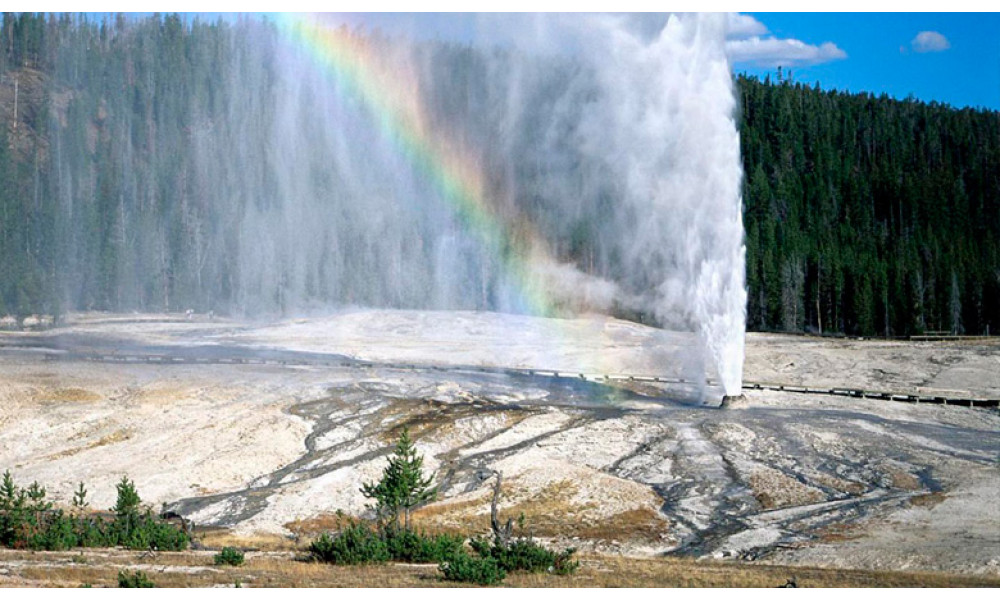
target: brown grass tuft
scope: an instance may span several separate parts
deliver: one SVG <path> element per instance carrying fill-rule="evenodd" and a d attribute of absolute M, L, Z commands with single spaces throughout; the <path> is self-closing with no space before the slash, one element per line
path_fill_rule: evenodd
<path fill-rule="evenodd" d="M 910 503 L 915 506 L 930 508 L 944 501 L 947 497 L 947 495 L 941 492 L 933 492 L 915 496 L 910 499 Z"/>
<path fill-rule="evenodd" d="M 131 439 L 132 435 L 131 430 L 123 428 L 103 437 L 91 444 L 88 448 L 94 448 L 112 444 L 124 441 Z"/>
<path fill-rule="evenodd" d="M 247 536 L 234 535 L 227 529 L 218 529 L 195 533 L 195 540 L 207 549 L 219 549 L 228 546 L 244 549 L 250 549 L 264 551 L 290 551 L 302 549 L 307 545 L 297 537 L 292 538 L 275 534 L 258 534 Z"/>
<path fill-rule="evenodd" d="M 573 536 L 586 540 L 649 541 L 654 542 L 661 541 L 669 535 L 671 529 L 669 521 L 661 516 L 658 512 L 647 507 L 642 507 L 622 512 L 606 519 L 601 519 L 596 522 L 584 524 L 578 529 L 572 532 Z"/>
<path fill-rule="evenodd" d="M 910 491 L 914 491 L 922 489 L 923 487 L 919 479 L 910 473 L 896 468 L 888 468 L 887 473 L 891 480 L 892 487 L 899 489 Z"/>
<path fill-rule="evenodd" d="M 810 476 L 818 484 L 837 490 L 837 491 L 853 495 L 861 495 L 865 490 L 865 486 L 858 482 L 843 479 L 820 473 Z"/>
<path fill-rule="evenodd" d="M 825 500 L 826 496 L 818 489 L 803 484 L 773 469 L 761 467 L 749 475 L 748 484 L 753 491 L 755 497 L 764 509 L 772 509 L 816 503 Z"/>
<path fill-rule="evenodd" d="M 292 532 L 298 536 L 315 537 L 324 532 L 335 531 L 341 526 L 355 523 L 363 519 L 346 514 L 326 513 L 311 518 L 293 521 L 285 524 L 285 528 Z"/>
<path fill-rule="evenodd" d="M 864 529 L 855 524 L 841 523 L 835 523 L 825 527 L 817 532 L 818 540 L 822 542 L 840 542 L 855 539 L 864 535 Z"/>
<path fill-rule="evenodd" d="M 55 389 L 38 394 L 40 399 L 57 401 L 58 402 L 89 402 L 101 400 L 102 396 L 91 391 L 79 388 L 55 388 Z"/>

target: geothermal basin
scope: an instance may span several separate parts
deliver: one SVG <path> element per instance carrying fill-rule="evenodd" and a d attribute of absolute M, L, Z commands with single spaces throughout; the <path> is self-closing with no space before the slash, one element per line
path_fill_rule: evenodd
<path fill-rule="evenodd" d="M 502 513 L 524 515 L 535 536 L 588 550 L 634 555 L 666 554 L 830 566 L 1000 574 L 1000 416 L 995 409 L 916 404 L 753 389 L 723 409 L 700 405 L 699 398 L 721 395 L 718 389 L 677 382 L 703 366 L 688 337 L 612 318 L 545 319 L 479 312 L 365 310 L 266 324 L 173 315 L 74 314 L 52 331 L 0 333 L 0 469 L 8 468 L 19 482 L 39 481 L 56 501 L 68 504 L 78 481 L 86 482 L 94 508 L 113 505 L 115 484 L 124 473 L 135 480 L 145 502 L 184 514 L 203 530 L 224 530 L 235 536 L 308 540 L 338 511 L 362 516 L 368 510 L 359 485 L 379 477 L 390 443 L 404 426 L 409 427 L 440 490 L 439 500 L 420 510 L 417 519 L 425 527 L 474 533 L 488 531 L 490 486 L 483 473 L 503 471 Z M 868 341 L 748 333 L 744 379 L 793 385 L 842 386 L 913 393 L 991 397 L 1000 387 L 1000 342 L 989 340 L 958 342 Z M 674 383 L 602 379 L 603 375 L 652 374 Z"/>

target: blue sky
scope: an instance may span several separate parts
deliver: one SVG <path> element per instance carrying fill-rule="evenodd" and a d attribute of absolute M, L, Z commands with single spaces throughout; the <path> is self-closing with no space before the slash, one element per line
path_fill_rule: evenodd
<path fill-rule="evenodd" d="M 1000 110 L 1000 13 L 750 13 L 751 17 L 769 33 L 743 38 L 759 40 L 756 47 L 768 46 L 772 52 L 762 60 L 749 60 L 750 51 L 739 51 L 755 47 L 753 43 L 733 46 L 734 70 L 762 75 L 775 72 L 775 62 L 792 68 L 794 80 L 812 84 L 818 80 L 822 88 L 885 93 L 902 99 L 911 94 L 922 100 L 944 102 L 957 107 L 974 106 Z M 767 40 L 797 40 L 816 50 L 811 53 L 789 51 L 794 46 Z M 827 41 L 843 52 L 820 52 L 817 48 Z M 920 32 L 932 32 L 917 39 Z"/>

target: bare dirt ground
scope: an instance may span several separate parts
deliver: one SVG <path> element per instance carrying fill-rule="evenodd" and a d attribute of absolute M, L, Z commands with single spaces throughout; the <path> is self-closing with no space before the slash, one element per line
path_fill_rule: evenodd
<path fill-rule="evenodd" d="M 9 468 L 19 482 L 40 481 L 57 501 L 68 502 L 78 481 L 86 482 L 95 508 L 113 505 L 115 483 L 124 473 L 136 481 L 145 502 L 183 512 L 207 531 L 241 538 L 249 545 L 294 548 L 331 523 L 333 513 L 365 514 L 360 484 L 379 477 L 389 442 L 406 425 L 414 433 L 441 490 L 440 499 L 419 512 L 424 527 L 475 533 L 488 529 L 489 472 L 504 472 L 503 513 L 522 514 L 535 536 L 603 555 L 661 555 L 816 566 L 1000 575 L 1000 414 L 994 410 L 757 391 L 721 410 L 672 401 L 671 389 L 613 387 L 577 379 L 443 369 L 450 365 L 488 365 L 624 373 L 688 372 L 697 366 L 685 337 L 611 319 L 538 320 L 500 315 L 367 311 L 327 318 L 261 325 L 149 315 L 79 315 L 59 330 L 0 333 L 0 469 Z M 1000 344 L 856 341 L 750 334 L 747 340 L 746 381 L 965 394 L 983 398 L 1000 396 Z M 194 351 L 209 364 L 146 364 L 44 359 L 67 351 L 136 353 L 161 356 Z M 266 351 L 273 356 L 343 356 L 376 364 L 218 364 L 219 360 Z M 0 556 L 0 565 L 11 578 L 25 569 Z M 440 369 L 403 367 L 400 362 L 437 365 Z"/>
<path fill-rule="evenodd" d="M 749 346 L 744 367 L 747 380 L 819 387 L 834 387 L 850 382 L 854 387 L 877 390 L 886 389 L 906 393 L 996 398 L 1000 396 L 1000 337 L 993 341 L 913 342 L 908 341 L 840 339 L 751 333 L 747 338 Z"/>

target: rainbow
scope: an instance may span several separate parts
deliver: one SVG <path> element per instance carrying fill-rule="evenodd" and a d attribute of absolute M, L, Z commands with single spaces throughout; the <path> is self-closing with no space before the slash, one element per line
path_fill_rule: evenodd
<path fill-rule="evenodd" d="M 390 65 L 365 36 L 352 33 L 344 26 L 335 27 L 323 24 L 317 16 L 283 15 L 276 17 L 279 30 L 290 40 L 305 50 L 336 82 L 344 92 L 362 101 L 372 116 L 375 125 L 420 174 L 431 182 L 462 224 L 478 241 L 491 256 L 498 257 L 519 298 L 520 310 L 538 316 L 551 316 L 557 313 L 557 301 L 548 290 L 537 266 L 558 264 L 548 253 L 546 242 L 526 218 L 502 216 L 487 194 L 482 170 L 472 159 L 476 154 L 431 125 L 430 113 L 422 103 L 416 78 L 410 69 L 400 69 L 398 63 Z"/>

